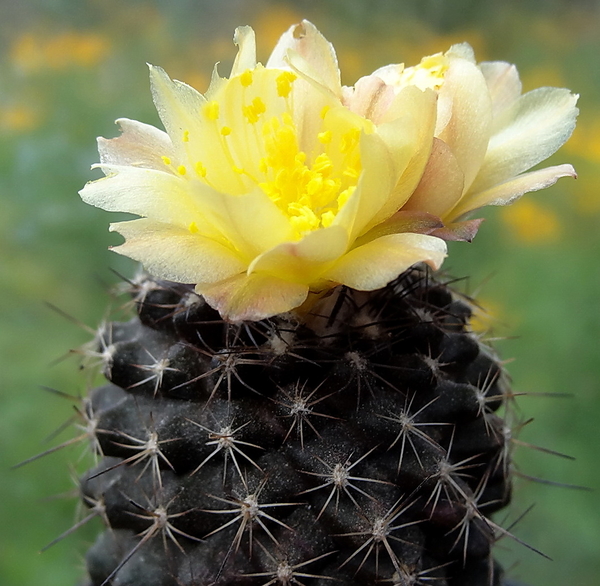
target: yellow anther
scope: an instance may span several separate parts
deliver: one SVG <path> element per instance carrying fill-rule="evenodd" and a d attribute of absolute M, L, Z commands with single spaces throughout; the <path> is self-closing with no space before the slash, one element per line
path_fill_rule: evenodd
<path fill-rule="evenodd" d="M 344 176 L 350 179 L 358 179 L 360 175 L 361 171 L 360 167 L 356 167 L 348 166 L 343 172 L 343 176 Z"/>
<path fill-rule="evenodd" d="M 220 131 L 223 136 L 227 136 L 231 134 L 232 131 L 230 127 L 226 126 L 223 126 Z"/>
<path fill-rule="evenodd" d="M 195 234 L 199 232 L 198 226 L 197 226 L 196 222 L 191 222 L 188 227 L 189 231 L 193 234 Z"/>
<path fill-rule="evenodd" d="M 242 85 L 242 86 L 247 87 L 251 85 L 253 81 L 253 74 L 252 70 L 249 69 L 242 73 L 239 78 Z"/>
<path fill-rule="evenodd" d="M 318 133 L 318 139 L 321 143 L 326 144 L 330 143 L 332 139 L 332 132 L 328 130 L 320 133 Z"/>
<path fill-rule="evenodd" d="M 207 171 L 206 167 L 201 163 L 203 162 L 198 161 L 195 165 L 195 170 L 197 174 L 201 177 L 206 177 Z"/>
<path fill-rule="evenodd" d="M 352 186 L 341 192 L 337 199 L 338 209 L 338 211 L 341 210 L 350 197 L 354 192 L 356 188 L 356 186 Z"/>
<path fill-rule="evenodd" d="M 256 97 L 250 105 L 244 106 L 242 107 L 242 111 L 244 115 L 247 119 L 249 123 L 253 124 L 257 122 L 260 115 L 266 111 L 266 107 L 263 101 L 260 97 Z"/>
<path fill-rule="evenodd" d="M 209 101 L 204 107 L 204 113 L 209 120 L 214 121 L 219 118 L 220 108 L 219 103 L 215 101 Z"/>
<path fill-rule="evenodd" d="M 170 166 L 171 164 L 171 160 L 170 158 L 166 156 L 162 156 L 161 158 L 165 165 Z"/>
<path fill-rule="evenodd" d="M 180 165 L 177 167 L 177 171 L 181 176 L 185 175 L 187 171 L 186 167 L 184 165 Z"/>
<path fill-rule="evenodd" d="M 186 130 L 183 132 L 182 141 L 185 143 L 189 142 L 189 130 Z"/>
<path fill-rule="evenodd" d="M 328 212 L 324 212 L 321 216 L 321 223 L 323 227 L 329 227 L 333 222 L 335 218 L 335 214 L 331 211 L 326 211 Z"/>
<path fill-rule="evenodd" d="M 263 114 L 266 110 L 266 106 L 264 102 L 260 97 L 257 97 L 252 100 L 252 105 L 258 114 Z"/>
<path fill-rule="evenodd" d="M 295 74 L 289 71 L 284 71 L 276 78 L 277 90 L 279 97 L 287 98 L 290 92 L 291 92 L 292 84 L 297 78 Z"/>
<path fill-rule="evenodd" d="M 333 165 L 331 160 L 326 153 L 321 153 L 315 160 L 312 168 L 314 171 L 323 175 L 328 175 L 333 169 Z"/>
<path fill-rule="evenodd" d="M 323 120 L 324 119 L 331 108 L 329 105 L 326 105 L 321 109 L 320 116 Z"/>
<path fill-rule="evenodd" d="M 244 174 L 245 172 L 246 171 L 242 168 L 238 167 L 234 165 L 233 164 L 232 168 L 234 172 L 240 175 Z"/>

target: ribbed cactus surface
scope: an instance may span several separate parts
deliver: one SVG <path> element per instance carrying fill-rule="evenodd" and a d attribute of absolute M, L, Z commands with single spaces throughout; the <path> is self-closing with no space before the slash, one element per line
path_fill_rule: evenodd
<path fill-rule="evenodd" d="M 80 479 L 83 502 L 102 517 L 107 527 L 87 554 L 88 584 L 122 586 L 294 585 L 493 586 L 501 583 L 502 574 L 490 550 L 503 531 L 489 517 L 510 500 L 510 425 L 496 413 L 511 397 L 505 376 L 495 354 L 470 329 L 471 304 L 429 272 L 418 268 L 406 272 L 385 288 L 368 294 L 338 287 L 303 314 L 292 313 L 257 322 L 227 323 L 188 286 L 141 276 L 129 285 L 138 313 L 130 321 L 105 323 L 88 352 L 100 356 L 108 383 L 92 390 L 85 402 L 85 416 L 100 462 Z"/>

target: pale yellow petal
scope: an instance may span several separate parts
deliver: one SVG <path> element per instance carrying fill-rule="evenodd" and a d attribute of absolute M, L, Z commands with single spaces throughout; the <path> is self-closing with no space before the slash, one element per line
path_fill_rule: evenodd
<path fill-rule="evenodd" d="M 464 175 L 464 186 L 467 190 L 478 173 L 485 156 L 490 134 L 492 115 L 492 106 L 485 79 L 477 66 L 466 59 L 454 58 L 451 62 L 439 94 L 439 101 L 442 108 L 450 106 L 451 116 L 443 129 L 436 127 L 436 136 L 444 141 L 451 149 Z"/>
<path fill-rule="evenodd" d="M 227 237 L 248 261 L 265 251 L 270 249 L 285 241 L 293 240 L 295 233 L 291 226 L 288 218 L 261 189 L 257 188 L 247 194 L 235 195 L 220 193 L 208 188 L 197 181 L 192 191 L 193 200 L 211 224 Z"/>
<path fill-rule="evenodd" d="M 457 204 L 463 194 L 464 176 L 449 146 L 439 139 L 435 139 L 432 151 L 423 175 L 418 186 L 410 198 L 402 208 L 404 210 L 414 210 L 426 212 L 442 218 Z"/>
<path fill-rule="evenodd" d="M 402 83 L 402 74 L 405 69 L 405 65 L 401 63 L 399 64 L 389 64 L 376 69 L 371 75 L 379 78 L 385 82 L 388 85 L 395 87 L 401 87 Z"/>
<path fill-rule="evenodd" d="M 378 133 L 386 145 L 394 168 L 393 186 L 385 202 L 373 217 L 368 219 L 367 230 L 387 219 L 401 208 L 408 200 L 420 181 L 430 155 L 433 143 L 433 135 L 436 119 L 436 100 L 434 92 L 430 90 L 422 91 L 415 87 L 409 86 L 400 91 L 389 109 L 398 115 L 397 119 L 378 125 Z"/>
<path fill-rule="evenodd" d="M 351 111 L 372 121 L 376 124 L 382 122 L 386 113 L 390 108 L 395 98 L 395 93 L 394 89 L 391 85 L 387 84 L 379 77 L 375 75 L 370 75 L 359 79 L 352 88 L 343 87 L 343 104 Z"/>
<path fill-rule="evenodd" d="M 333 226 L 308 233 L 301 241 L 283 243 L 257 257 L 248 268 L 248 273 L 264 273 L 283 278 L 287 281 L 308 284 L 319 280 L 324 271 L 341 256 L 345 253 L 348 246 L 348 233 L 340 226 Z"/>
<path fill-rule="evenodd" d="M 294 283 L 265 274 L 254 273 L 250 275 L 242 274 L 214 284 L 198 284 L 195 289 L 199 294 L 203 295 L 207 302 L 220 313 L 224 319 L 234 322 L 249 320 L 260 320 L 289 311 L 301 305 L 308 295 L 308 287 L 302 284 Z"/>
<path fill-rule="evenodd" d="M 162 156 L 174 157 L 173 146 L 168 134 L 153 126 L 124 118 L 116 120 L 122 135 L 112 139 L 98 138 L 98 147 L 101 163 L 111 165 L 128 165 L 136 167 L 164 170 L 165 166 Z"/>
<path fill-rule="evenodd" d="M 524 194 L 532 191 L 536 191 L 553 185 L 559 178 L 568 176 L 573 177 L 577 176 L 573 167 L 569 163 L 542 169 L 520 175 L 500 184 L 494 186 L 487 190 L 472 195 L 460 202 L 458 206 L 448 215 L 448 222 L 458 219 L 471 211 L 487 205 L 507 205 L 515 201 Z"/>
<path fill-rule="evenodd" d="M 222 280 L 245 271 L 246 266 L 232 250 L 216 242 L 172 225 L 143 219 L 111 224 L 110 229 L 119 233 L 127 239 L 125 243 L 111 249 L 116 252 L 143 263 L 144 267 L 157 277 L 182 283 L 214 282 Z"/>
<path fill-rule="evenodd" d="M 403 233 L 384 236 L 352 250 L 342 257 L 324 276 L 333 281 L 358 290 L 373 290 L 383 287 L 404 271 L 419 262 L 424 262 L 436 269 L 441 265 L 446 255 L 446 245 L 444 241 L 438 238 L 421 234 Z"/>
<path fill-rule="evenodd" d="M 360 142 L 362 166 L 363 170 L 356 189 L 334 220 L 334 224 L 344 227 L 349 235 L 350 242 L 363 233 L 376 223 L 373 219 L 386 204 L 394 186 L 395 177 L 394 164 L 389 150 L 378 134 L 363 134 Z M 404 157 L 410 157 L 407 152 Z"/>
<path fill-rule="evenodd" d="M 245 70 L 253 69 L 256 65 L 256 51 L 255 32 L 249 25 L 236 28 L 234 35 L 234 44 L 239 48 L 231 72 L 231 77 L 242 74 Z"/>
<path fill-rule="evenodd" d="M 453 44 L 446 53 L 447 56 L 452 57 L 457 57 L 465 60 L 473 64 L 477 63 L 476 62 L 474 50 L 470 44 L 466 42 Z"/>
<path fill-rule="evenodd" d="M 142 168 L 103 165 L 102 167 L 109 176 L 87 183 L 80 192 L 81 198 L 87 203 L 108 211 L 118 211 L 132 213 L 166 223 L 171 223 L 185 228 L 191 221 L 197 221 L 201 215 L 198 207 L 191 196 L 188 182 L 170 173 Z"/>
<path fill-rule="evenodd" d="M 193 88 L 182 82 L 171 80 L 162 68 L 149 65 L 150 71 L 151 88 L 154 102 L 161 120 L 172 140 L 176 143 L 185 130 L 189 130 L 191 136 L 196 131 L 201 131 L 202 127 L 199 114 L 206 102 L 205 98 Z"/>
<path fill-rule="evenodd" d="M 503 110 L 511 105 L 520 97 L 522 90 L 522 86 L 517 69 L 514 65 L 504 62 L 496 61 L 498 62 L 482 62 L 479 66 L 485 78 L 490 94 L 492 101 L 493 116 L 498 117 Z"/>
<path fill-rule="evenodd" d="M 562 146 L 570 136 L 574 128 L 578 111 L 576 104 L 578 97 L 565 88 L 539 88 L 522 96 L 510 107 L 504 110 L 499 119 L 493 122 L 497 130 L 491 138 L 485 158 L 477 179 L 472 186 L 472 190 L 476 192 L 484 191 L 521 173 L 547 158 Z"/>
<path fill-rule="evenodd" d="M 304 20 L 299 24 L 294 25 L 283 34 L 267 62 L 266 68 L 273 68 L 288 69 L 292 60 L 295 67 L 328 89 L 337 97 L 341 97 L 341 88 L 340 73 L 337 58 L 333 45 L 329 42 L 325 38 L 311 22 Z"/>

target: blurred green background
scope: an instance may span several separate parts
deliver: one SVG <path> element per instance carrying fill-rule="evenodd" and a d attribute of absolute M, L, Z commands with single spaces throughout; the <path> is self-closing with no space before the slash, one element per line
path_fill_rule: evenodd
<path fill-rule="evenodd" d="M 517 448 L 518 471 L 547 480 L 599 488 L 600 355 L 600 192 L 600 3 L 596 1 L 360 0 L 281 1 L 255 0 L 33 0 L 18 2 L 0 0 L 0 446 L 0 583 L 4 585 L 69 586 L 83 575 L 83 553 L 98 529 L 95 521 L 41 555 L 37 551 L 75 522 L 75 471 L 83 446 L 68 448 L 14 471 L 8 467 L 73 436 L 67 430 L 47 443 L 44 438 L 73 415 L 72 403 L 39 389 L 43 384 L 76 396 L 85 393 L 88 382 L 78 370 L 78 358 L 67 353 L 89 339 L 89 333 L 47 307 L 52 303 L 92 328 L 106 315 L 109 286 L 117 280 L 111 269 L 131 276 L 134 266 L 106 250 L 119 239 L 108 234 L 105 226 L 116 217 L 82 204 L 76 193 L 86 181 L 98 176 L 88 169 L 96 159 L 95 136 L 115 136 L 114 118 L 126 117 L 159 124 L 149 93 L 145 61 L 161 65 L 173 76 L 205 91 L 213 64 L 220 60 L 225 74 L 236 52 L 231 40 L 235 26 L 250 23 L 256 30 L 262 60 L 286 27 L 302 18 L 310 18 L 337 47 L 344 83 L 352 85 L 357 78 L 388 62 L 417 63 L 421 57 L 466 39 L 474 46 L 478 60 L 504 60 L 518 64 L 526 89 L 546 85 L 568 87 L 581 94 L 581 113 L 576 134 L 552 161 L 574 163 L 580 175 L 577 181 L 566 179 L 545 192 L 531 194 L 510 208 L 484 211 L 485 221 L 474 244 L 453 244 L 446 267 L 455 276 L 471 276 L 463 285 L 489 309 L 480 315 L 479 326 L 500 339 L 496 345 L 509 363 L 516 393 L 568 393 L 570 398 L 524 397 L 519 400 L 523 417 L 536 419 L 522 430 L 519 439 L 575 456 L 576 462 L 558 458 L 526 447 Z M 555 559 L 552 563 L 507 538 L 498 545 L 509 574 L 532 586 L 597 585 L 600 572 L 600 510 L 598 493 L 554 487 L 516 478 L 516 499 L 505 522 L 506 527 L 533 503 L 534 508 L 513 530 L 519 537 Z"/>

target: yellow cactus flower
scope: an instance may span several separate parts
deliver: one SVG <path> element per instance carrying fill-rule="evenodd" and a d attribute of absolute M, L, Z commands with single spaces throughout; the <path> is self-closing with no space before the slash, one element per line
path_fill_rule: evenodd
<path fill-rule="evenodd" d="M 515 66 L 504 62 L 485 62 L 477 64 L 470 46 L 464 43 L 450 47 L 449 51 L 426 57 L 416 66 L 405 68 L 403 64 L 386 66 L 358 81 L 354 88 L 344 88 L 344 103 L 354 112 L 365 115 L 375 122 L 388 116 L 389 105 L 396 94 L 411 86 L 435 91 L 438 97 L 437 118 L 434 143 L 427 167 L 418 187 L 403 209 L 430 213 L 441 218 L 446 227 L 435 233 L 447 239 L 471 239 L 476 233 L 479 221 L 461 222 L 470 212 L 487 205 L 507 205 L 525 193 L 548 187 L 562 177 L 576 175 L 572 165 L 565 164 L 529 171 L 534 166 L 546 159 L 565 143 L 573 131 L 578 111 L 576 104 L 578 96 L 566 89 L 545 87 L 521 94 L 522 86 Z"/>
<path fill-rule="evenodd" d="M 360 290 L 372 290 L 383 287 L 411 265 L 422 261 L 437 269 L 445 258 L 446 244 L 430 232 L 441 227 L 440 220 L 418 210 L 397 213 L 413 194 L 430 157 L 436 124 L 436 91 L 408 84 L 389 98 L 386 115 L 377 119 L 344 105 L 335 51 L 313 25 L 305 21 L 283 35 L 265 66 L 256 62 L 254 32 L 248 27 L 237 28 L 234 40 L 239 49 L 229 78 L 221 78 L 215 70 L 209 89 L 204 96 L 184 83 L 172 81 L 162 69 L 150 66 L 152 95 L 166 132 L 133 120 L 119 119 L 122 134 L 113 140 L 99 139 L 100 165 L 106 177 L 87 184 L 81 192 L 82 200 L 106 210 L 130 212 L 142 217 L 110 226 L 127 240 L 113 250 L 140 261 L 158 277 L 190 284 L 228 321 L 257 320 L 299 307 L 311 292 L 322 292 L 341 284 Z"/>

